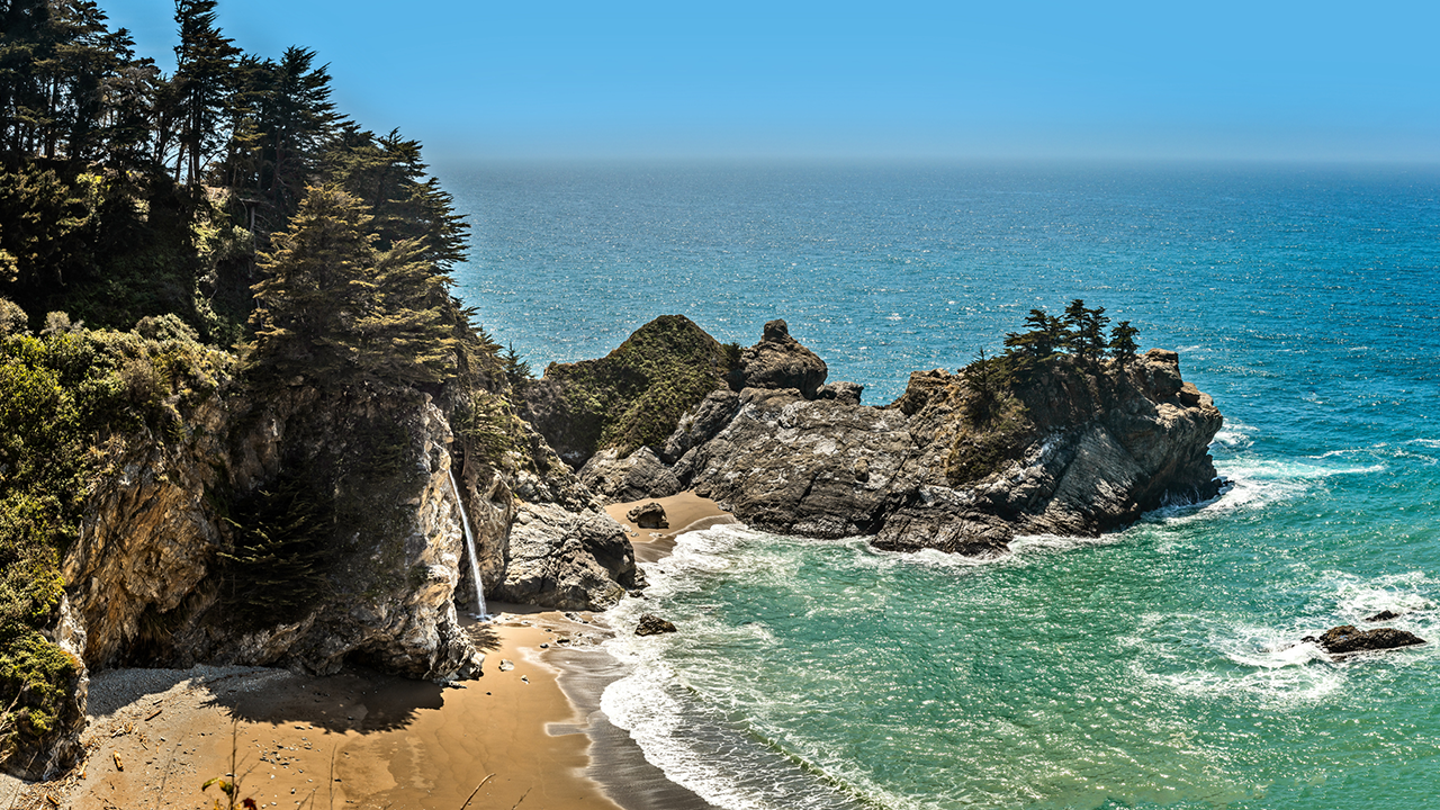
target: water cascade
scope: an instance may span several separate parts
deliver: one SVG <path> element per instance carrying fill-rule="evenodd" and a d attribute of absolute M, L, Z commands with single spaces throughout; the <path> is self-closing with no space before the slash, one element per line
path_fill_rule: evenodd
<path fill-rule="evenodd" d="M 488 616 L 485 602 L 473 535 L 454 474 L 452 469 L 449 473 L 450 481 L 460 514 L 474 582 L 477 611 L 474 618 L 483 620 Z"/>

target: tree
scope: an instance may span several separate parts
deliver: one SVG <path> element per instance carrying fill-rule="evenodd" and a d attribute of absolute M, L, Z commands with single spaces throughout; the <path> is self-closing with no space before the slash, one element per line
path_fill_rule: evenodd
<path fill-rule="evenodd" d="M 323 160 L 321 173 L 326 181 L 337 184 L 365 202 L 374 220 L 379 246 L 383 249 L 403 239 L 423 239 L 425 257 L 447 272 L 456 262 L 464 261 L 469 227 L 453 210 L 453 198 L 439 186 L 438 180 L 426 176 L 426 165 L 421 158 L 421 146 L 418 141 L 401 138 L 396 130 L 381 138 L 347 121 Z"/>
<path fill-rule="evenodd" d="M 1025 320 L 1025 324 L 1031 328 L 1024 333 L 1007 333 L 1004 343 L 1007 349 L 1014 350 L 1027 359 L 1034 361 L 1047 359 L 1066 343 L 1066 332 L 1064 322 L 1058 318 L 1048 315 L 1043 309 L 1033 308 Z"/>
<path fill-rule="evenodd" d="M 1100 358 L 1107 344 L 1104 331 L 1110 319 L 1104 315 L 1105 309 L 1101 307 L 1092 309 L 1086 307 L 1082 299 L 1075 299 L 1065 309 L 1065 324 L 1068 328 L 1068 348 L 1083 362 L 1094 363 Z"/>
<path fill-rule="evenodd" d="M 180 44 L 175 47 L 176 72 L 172 80 L 177 143 L 176 166 L 176 182 L 180 181 L 182 166 L 186 168 L 186 183 L 193 186 L 201 181 L 202 171 L 208 159 L 225 141 L 220 126 L 228 109 L 233 89 L 234 71 L 240 52 L 216 25 L 215 0 L 176 0 L 175 20 L 179 28 Z"/>
<path fill-rule="evenodd" d="M 251 366 L 286 378 L 296 375 L 320 378 L 321 384 L 366 384 L 388 387 L 442 382 L 451 376 L 458 343 L 443 305 L 448 278 L 424 257 L 423 247 L 415 240 L 403 241 L 384 251 L 377 250 L 370 217 L 361 201 L 333 185 L 309 187 L 288 230 L 276 237 L 274 251 L 260 255 L 260 267 L 267 277 L 253 287 L 258 305 L 252 316 L 256 339 L 250 357 Z"/>
<path fill-rule="evenodd" d="M 1130 366 L 1135 359 L 1138 347 L 1135 338 L 1139 330 L 1131 326 L 1130 321 L 1126 320 L 1118 323 L 1111 331 L 1109 346 L 1112 356 L 1121 370 Z"/>

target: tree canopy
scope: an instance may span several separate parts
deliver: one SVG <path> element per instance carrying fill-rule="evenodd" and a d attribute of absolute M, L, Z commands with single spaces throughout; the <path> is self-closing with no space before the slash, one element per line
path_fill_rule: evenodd
<path fill-rule="evenodd" d="M 397 386 L 440 382 L 453 373 L 457 342 L 443 308 L 449 279 L 426 257 L 422 240 L 402 240 L 386 250 L 378 250 L 365 203 L 334 184 L 310 187 L 287 231 L 276 236 L 274 250 L 261 256 L 260 267 L 267 277 L 254 287 L 258 305 L 251 320 L 256 331 L 251 366 L 284 377 L 297 375 L 322 384 Z"/>

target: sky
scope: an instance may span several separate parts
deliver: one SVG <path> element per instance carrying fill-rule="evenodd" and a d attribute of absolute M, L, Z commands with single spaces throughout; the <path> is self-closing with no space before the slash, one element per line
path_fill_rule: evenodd
<path fill-rule="evenodd" d="M 477 0 L 219 0 L 219 25 L 245 51 L 277 58 L 290 44 L 314 49 L 330 67 L 339 108 L 368 128 L 418 138 L 432 161 L 586 159 L 1084 159 L 1440 162 L 1440 2 L 1404 0 L 1361 4 L 1352 1 L 1062 2 L 1035 0 L 858 3 L 797 1 Z M 173 0 L 99 0 L 114 26 L 131 28 L 141 52 L 173 67 Z"/>

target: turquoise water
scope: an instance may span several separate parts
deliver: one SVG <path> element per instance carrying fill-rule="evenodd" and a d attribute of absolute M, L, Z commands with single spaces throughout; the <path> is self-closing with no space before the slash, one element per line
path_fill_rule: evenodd
<path fill-rule="evenodd" d="M 604 708 L 670 776 L 725 807 L 1047 808 L 1082 807 L 1390 808 L 1440 806 L 1440 645 L 1332 663 L 1298 638 L 1390 607 L 1405 613 L 1392 624 L 1440 640 L 1440 202 L 1440 170 L 1267 167 L 607 167 L 495 167 L 445 175 L 476 225 L 477 249 L 457 288 L 488 328 L 536 363 L 601 356 L 652 316 L 680 311 L 723 340 L 754 343 L 765 320 L 779 316 L 831 365 L 831 378 L 864 382 L 869 404 L 897 396 L 910 370 L 964 365 L 981 348 L 993 352 L 1033 305 L 1056 311 L 1076 296 L 1140 327 L 1142 345 L 1179 349 L 1184 375 L 1214 397 L 1227 422 L 1212 451 L 1234 487 L 1213 505 L 1152 515 L 1132 529 L 1095 540 L 1026 537 L 1001 561 L 876 553 L 859 540 L 819 543 L 724 527 L 686 536 L 673 557 L 651 568 L 647 605 L 683 628 L 678 636 L 614 640 L 610 650 L 635 670 L 605 693 Z"/>

